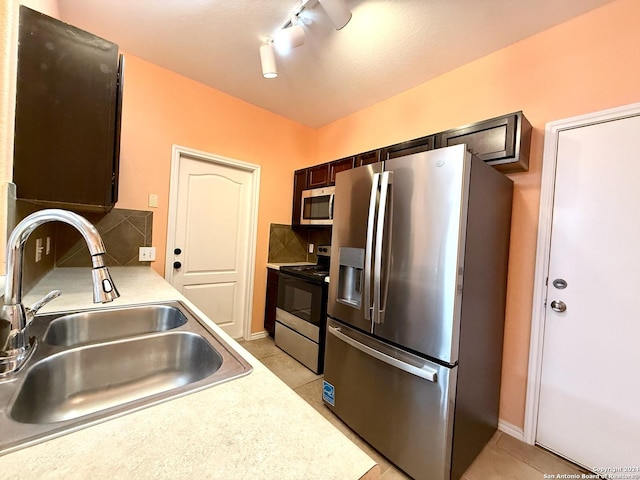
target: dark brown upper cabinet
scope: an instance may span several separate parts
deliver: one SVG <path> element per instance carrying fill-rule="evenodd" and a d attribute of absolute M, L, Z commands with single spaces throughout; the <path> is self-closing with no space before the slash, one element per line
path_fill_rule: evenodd
<path fill-rule="evenodd" d="M 379 150 L 375 150 L 368 152 L 362 153 L 355 156 L 354 167 L 357 167 L 367 165 L 381 161 L 382 149 L 377 149 Z"/>
<path fill-rule="evenodd" d="M 329 178 L 329 185 L 335 185 L 336 174 L 342 171 L 348 170 L 354 167 L 354 157 L 349 157 L 334 161 L 329 164 L 330 173 Z"/>
<path fill-rule="evenodd" d="M 292 209 L 292 225 L 300 225 L 301 217 L 301 203 L 302 193 L 307 187 L 307 179 L 308 169 L 304 168 L 306 169 L 301 169 L 294 172 L 293 202 Z"/>
<path fill-rule="evenodd" d="M 307 181 L 307 189 L 318 188 L 323 187 L 328 185 L 330 177 L 329 163 L 323 164 L 308 168 Z"/>
<path fill-rule="evenodd" d="M 294 193 L 292 215 L 292 225 L 300 225 L 301 204 L 302 190 L 324 187 L 335 184 L 335 175 L 340 171 L 403 156 L 454 145 L 465 143 L 471 152 L 500 171 L 507 173 L 527 171 L 528 167 L 531 138 L 531 126 L 521 111 L 435 134 L 429 135 L 331 162 L 296 171 L 294 177 Z"/>
<path fill-rule="evenodd" d="M 417 153 L 435 149 L 435 135 L 431 135 L 419 138 L 393 145 L 382 149 L 381 160 L 386 160 Z"/>
<path fill-rule="evenodd" d="M 13 176 L 18 198 L 44 205 L 91 211 L 108 211 L 115 205 L 118 195 L 118 175 L 123 75 L 123 57 L 118 53 L 118 45 L 21 5 L 20 13 L 15 125 L 14 167 Z"/>
<path fill-rule="evenodd" d="M 531 138 L 531 126 L 521 111 L 511 114 L 476 123 L 439 133 L 437 137 L 436 146 L 440 148 L 465 143 L 472 153 L 497 169 L 506 173 L 524 171 L 528 170 L 530 144 Z"/>

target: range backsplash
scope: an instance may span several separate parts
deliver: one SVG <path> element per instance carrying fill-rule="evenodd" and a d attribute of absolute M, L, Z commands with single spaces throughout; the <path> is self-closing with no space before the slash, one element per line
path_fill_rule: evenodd
<path fill-rule="evenodd" d="M 331 227 L 295 227 L 295 230 L 291 225 L 277 224 L 270 224 L 268 260 L 269 263 L 309 262 L 314 263 L 317 261 L 316 250 L 318 245 L 323 245 L 330 244 L 331 238 Z M 314 253 L 308 253 L 308 244 L 315 244 Z"/>

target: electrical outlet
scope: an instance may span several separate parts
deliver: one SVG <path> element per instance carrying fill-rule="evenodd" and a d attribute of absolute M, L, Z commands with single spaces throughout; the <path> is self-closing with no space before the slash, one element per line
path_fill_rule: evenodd
<path fill-rule="evenodd" d="M 156 251 L 155 247 L 139 247 L 139 261 L 144 262 L 155 261 L 156 257 Z"/>
<path fill-rule="evenodd" d="M 43 244 L 42 238 L 37 238 L 36 241 L 35 261 L 36 263 L 42 260 L 42 253 L 44 249 Z"/>
<path fill-rule="evenodd" d="M 157 208 L 158 206 L 158 195 L 156 194 L 149 194 L 148 199 L 148 206 L 152 208 Z"/>

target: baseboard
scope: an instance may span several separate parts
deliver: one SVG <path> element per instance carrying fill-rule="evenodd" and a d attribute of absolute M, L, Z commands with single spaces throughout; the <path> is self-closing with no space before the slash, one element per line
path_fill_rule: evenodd
<path fill-rule="evenodd" d="M 251 333 L 249 340 L 255 340 L 267 337 L 268 336 L 269 336 L 268 332 L 265 330 L 263 330 L 263 331 Z"/>
<path fill-rule="evenodd" d="M 519 440 L 524 442 L 524 434 L 523 429 L 503 420 L 499 420 L 498 427 L 499 430 Z"/>

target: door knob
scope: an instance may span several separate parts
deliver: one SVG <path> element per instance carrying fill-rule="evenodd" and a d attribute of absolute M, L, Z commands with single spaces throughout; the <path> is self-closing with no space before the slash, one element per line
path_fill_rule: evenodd
<path fill-rule="evenodd" d="M 553 310 L 557 312 L 565 312 L 567 308 L 566 304 L 564 302 L 560 301 L 554 301 L 556 300 L 552 301 L 550 305 L 552 309 Z"/>
<path fill-rule="evenodd" d="M 177 261 L 173 263 L 173 267 L 174 269 L 178 269 L 182 267 L 181 262 Z"/>

